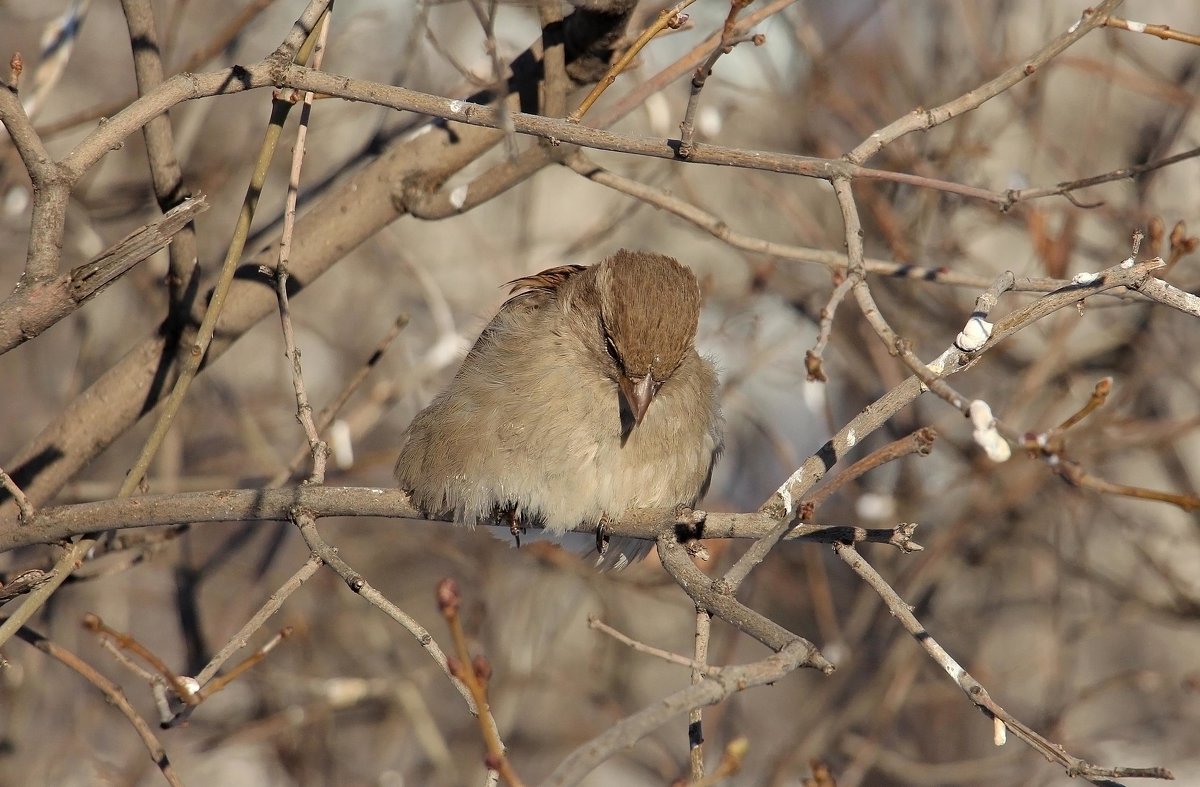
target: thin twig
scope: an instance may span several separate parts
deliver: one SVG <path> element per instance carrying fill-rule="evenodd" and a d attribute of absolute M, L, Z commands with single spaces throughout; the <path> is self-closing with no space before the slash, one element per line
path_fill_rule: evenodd
<path fill-rule="evenodd" d="M 892 528 L 875 529 L 847 526 L 842 527 L 814 525 L 802 523 L 796 525 L 784 535 L 784 540 L 801 540 L 811 542 L 829 544 L 843 544 L 876 543 L 890 545 L 907 554 L 924 551 L 924 547 L 913 540 L 918 523 L 912 522 L 904 522 Z"/>
<path fill-rule="evenodd" d="M 697 604 L 695 611 L 695 628 L 694 659 L 691 668 L 691 685 L 697 685 L 714 669 L 708 665 L 708 654 L 711 632 L 711 613 Z M 690 773 L 693 784 L 699 782 L 704 778 L 704 742 L 702 709 L 698 707 L 689 712 L 688 736 Z"/>
<path fill-rule="evenodd" d="M 485 763 L 490 771 L 494 771 L 511 787 L 523 787 L 523 783 L 513 768 L 492 717 L 488 695 L 488 683 L 491 673 L 491 666 L 482 654 L 473 659 L 470 655 L 460 615 L 461 597 L 457 582 L 451 578 L 445 578 L 438 583 L 435 595 L 439 608 L 450 630 L 455 647 L 456 657 L 449 662 L 451 673 L 467 686 L 479 711 L 477 715 L 481 733 L 486 745 Z"/>
<path fill-rule="evenodd" d="M 19 520 L 22 524 L 28 521 L 34 516 L 34 508 L 24 493 L 7 472 L 0 468 L 0 484 L 13 498 L 19 510 Z"/>
<path fill-rule="evenodd" d="M 1194 148 L 1184 152 L 1146 163 L 1117 169 L 1110 172 L 1076 180 L 1060 183 L 1052 187 L 1013 189 L 1008 192 L 1008 202 L 1001 210 L 1007 210 L 1016 203 L 1053 196 L 1067 196 L 1072 192 L 1084 188 L 1105 183 L 1134 178 L 1142 174 L 1164 168 L 1179 162 L 1200 156 L 1200 148 Z"/>
<path fill-rule="evenodd" d="M 211 694 L 213 690 L 205 688 L 216 676 L 222 666 L 239 650 L 246 646 L 251 638 L 282 606 L 285 600 L 297 590 L 320 569 L 324 562 L 316 555 L 311 555 L 301 567 L 273 593 L 268 598 L 256 613 L 226 643 L 194 679 L 204 692 Z M 186 722 L 191 714 L 193 706 L 185 706 L 174 713 L 167 712 L 162 721 L 164 727 L 174 727 Z"/>
<path fill-rule="evenodd" d="M 292 636 L 294 629 L 290 625 L 282 629 L 263 645 L 248 656 L 231 670 L 217 677 L 198 691 L 197 696 L 201 702 L 222 690 L 249 669 L 264 660 L 269 653 L 282 641 Z"/>
<path fill-rule="evenodd" d="M 679 156 L 685 160 L 692 154 L 695 129 L 695 118 L 701 93 L 718 59 L 724 54 L 729 53 L 736 44 L 745 40 L 753 40 L 756 46 L 760 46 L 765 39 L 760 35 L 749 39 L 735 34 L 735 26 L 738 14 L 753 0 L 730 0 L 730 8 L 722 27 L 720 40 L 706 60 L 697 68 L 692 77 L 689 98 L 680 127 L 681 132 L 679 148 Z"/>
<path fill-rule="evenodd" d="M 216 676 L 223 664 L 235 653 L 246 645 L 253 634 L 259 630 L 282 606 L 284 601 L 319 570 L 323 562 L 315 555 L 310 555 L 303 565 L 269 597 L 260 608 L 209 662 L 195 678 L 203 686 Z"/>
<path fill-rule="evenodd" d="M 1104 404 L 1112 390 L 1113 378 L 1105 377 L 1097 382 L 1087 402 L 1058 426 L 1043 433 L 1025 435 L 1019 444 L 1032 456 L 1040 458 L 1058 475 L 1067 482 L 1077 487 L 1091 489 L 1101 493 L 1169 503 L 1189 512 L 1200 509 L 1200 496 L 1174 493 L 1108 481 L 1097 477 L 1083 469 L 1080 463 L 1069 458 L 1066 453 L 1065 433 L 1078 424 Z"/>
<path fill-rule="evenodd" d="M 407 315 L 400 315 L 395 319 L 387 332 L 381 339 L 367 359 L 356 371 L 330 403 L 321 409 L 316 416 L 315 425 L 318 435 L 326 432 L 347 402 L 358 390 L 387 351 L 391 344 L 409 322 Z M 280 486 L 288 481 L 296 472 L 306 456 L 311 455 L 311 446 L 307 442 L 300 445 L 283 470 L 269 482 L 267 486 Z"/>
<path fill-rule="evenodd" d="M 666 211 L 709 233 L 714 237 L 734 248 L 781 259 L 822 265 L 835 272 L 844 272 L 847 267 L 847 255 L 825 249 L 802 247 L 765 240 L 737 232 L 719 217 L 707 212 L 663 189 L 628 178 L 601 167 L 580 151 L 574 151 L 561 162 L 585 178 Z M 987 287 L 994 279 L 939 267 L 925 267 L 875 258 L 865 258 L 864 265 L 869 274 L 957 286 L 977 288 Z M 1037 278 L 1023 277 L 1015 280 L 1012 290 L 1026 292 L 1050 292 L 1068 285 L 1070 281 L 1043 277 Z"/>
<path fill-rule="evenodd" d="M 775 682 L 799 668 L 809 665 L 810 652 L 803 641 L 796 640 L 786 645 L 778 652 L 754 663 L 724 668 L 720 674 L 709 676 L 702 681 L 662 698 L 611 726 L 603 733 L 579 746 L 560 762 L 554 772 L 541 783 L 542 787 L 562 787 L 577 784 L 596 767 L 615 752 L 633 745 L 649 733 L 671 719 L 694 708 L 715 704 L 738 692 L 756 686 Z"/>
<path fill-rule="evenodd" d="M 300 121 L 297 130 L 288 183 L 278 261 L 274 278 L 286 358 L 290 362 L 293 387 L 297 410 L 297 418 L 303 428 L 312 458 L 312 471 L 308 483 L 319 484 L 324 482 L 326 463 L 330 452 L 327 444 L 321 439 L 313 419 L 312 411 L 303 377 L 300 351 L 296 344 L 287 290 L 289 275 L 289 262 L 298 201 L 300 175 L 306 150 L 306 142 L 314 95 L 311 91 L 306 91 L 303 96 Z M 330 15 L 326 14 L 318 24 L 317 39 L 312 53 L 313 69 L 320 69 L 330 25 Z"/>
<path fill-rule="evenodd" d="M 594 615 L 589 615 L 588 620 L 589 628 L 607 635 L 637 652 L 647 654 L 679 666 L 686 667 L 701 675 L 716 674 L 721 668 L 669 651 L 646 644 L 629 636 L 605 623 Z"/>
<path fill-rule="evenodd" d="M 914 454 L 924 456 L 930 454 L 938 433 L 930 427 L 923 427 L 872 452 L 867 456 L 846 468 L 805 498 L 801 505 L 805 518 L 811 518 L 819 506 L 840 488 L 874 469 L 897 459 Z"/>
<path fill-rule="evenodd" d="M 1066 432 L 1104 404 L 1112 390 L 1113 382 L 1112 377 L 1105 377 L 1097 382 L 1089 399 L 1081 408 L 1061 423 L 1057 428 L 1057 432 Z"/>
<path fill-rule="evenodd" d="M 1036 54 L 1015 64 L 990 81 L 942 105 L 925 110 L 909 113 L 867 137 L 863 142 L 847 155 L 848 160 L 857 164 L 863 163 L 896 140 L 910 133 L 934 127 L 977 108 L 987 101 L 1007 91 L 1015 85 L 1037 73 L 1041 68 L 1104 22 L 1107 17 L 1124 0 L 1104 0 L 1098 6 L 1085 9 L 1081 18 L 1066 31 L 1039 49 Z"/>
<path fill-rule="evenodd" d="M 679 24 L 679 14 L 696 0 L 682 0 L 675 5 L 662 11 L 656 18 L 613 64 L 605 75 L 592 89 L 576 109 L 566 119 L 572 123 L 578 123 L 604 91 L 615 82 L 617 76 L 629 66 L 641 50 L 663 30 L 674 24 Z"/>
<path fill-rule="evenodd" d="M 795 503 L 803 495 L 821 478 L 824 472 L 805 474 L 806 462 L 759 509 L 763 511 L 773 509 L 780 498 L 785 502 L 785 516 L 781 517 L 778 525 L 760 539 L 756 540 L 725 574 L 723 579 L 735 593 L 749 574 L 787 534 L 791 526 Z M 856 214 L 848 214 L 843 210 L 844 231 L 847 244 L 847 279 L 856 295 L 867 287 L 864 263 L 863 233 Z M 853 198 L 849 178 L 835 177 L 832 182 L 840 203 Z M 866 433 L 856 433 L 852 425 L 848 425 L 834 438 L 843 440 L 847 448 L 853 447 Z M 865 314 L 869 309 L 859 297 L 859 304 Z"/>
<path fill-rule="evenodd" d="M 814 644 L 784 628 L 777 623 L 740 603 L 733 595 L 728 583 L 723 579 L 714 581 L 697 569 L 686 549 L 670 536 L 661 536 L 657 542 L 658 555 L 665 569 L 698 607 L 706 610 L 777 652 L 799 645 L 806 654 L 799 666 L 816 669 L 830 675 L 835 669 Z"/>
<path fill-rule="evenodd" d="M 1078 463 L 1060 457 L 1051 466 L 1056 473 L 1073 485 L 1094 490 L 1101 493 L 1166 503 L 1174 505 L 1187 512 L 1200 510 L 1200 496 L 1190 494 L 1174 493 L 1108 481 L 1097 477 L 1085 471 Z"/>
<path fill-rule="evenodd" d="M 1151 24 L 1132 21 L 1109 15 L 1103 19 L 1102 24 L 1106 26 L 1154 36 L 1164 40 L 1174 40 L 1193 45 L 1200 46 L 1200 35 L 1192 34 L 1174 30 L 1167 25 Z"/>
<path fill-rule="evenodd" d="M 814 346 L 806 352 L 805 363 L 807 378 L 810 382 L 826 382 L 827 378 L 823 369 L 823 352 L 831 336 L 834 319 L 837 308 L 854 285 L 854 280 L 847 276 L 843 275 L 820 312 L 818 336 Z"/>
<path fill-rule="evenodd" d="M 152 691 L 157 687 L 161 687 L 165 691 L 168 684 L 165 678 L 156 671 L 147 668 L 140 664 L 127 654 L 120 644 L 114 639 L 107 637 L 101 637 L 101 646 L 110 653 L 116 661 L 152 687 Z"/>
<path fill-rule="evenodd" d="M 300 508 L 293 508 L 291 516 L 310 550 L 339 575 L 351 590 L 405 628 L 427 652 L 462 696 L 473 714 L 479 714 L 478 706 L 466 685 L 451 673 L 445 654 L 429 632 L 414 619 L 391 602 L 339 556 L 336 550 L 321 537 L 312 514 Z M 317 490 L 322 487 L 310 487 Z M 494 719 L 489 722 L 494 725 Z"/>
<path fill-rule="evenodd" d="M 87 613 L 83 619 L 83 626 L 90 631 L 112 639 L 117 646 L 137 655 L 165 679 L 182 701 L 190 705 L 198 704 L 199 700 L 189 685 L 156 654 L 131 635 L 116 630 L 106 625 L 100 617 L 93 613 Z"/>

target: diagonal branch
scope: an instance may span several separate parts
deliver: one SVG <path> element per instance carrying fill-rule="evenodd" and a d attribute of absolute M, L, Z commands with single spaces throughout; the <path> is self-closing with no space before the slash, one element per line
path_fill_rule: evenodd
<path fill-rule="evenodd" d="M 1070 754 L 1059 744 L 1053 743 L 1013 716 L 992 699 L 984 687 L 962 667 L 930 634 L 912 612 L 911 608 L 852 546 L 834 545 L 837 555 L 882 598 L 891 613 L 939 666 L 944 670 L 971 701 L 987 716 L 1010 731 L 1050 761 L 1059 763 L 1066 771 L 1068 776 L 1081 777 L 1095 784 L 1109 784 L 1108 779 L 1133 777 L 1142 778 L 1173 779 L 1171 772 L 1163 767 L 1140 768 L 1095 766 Z M 997 741 L 1004 740 L 998 727 Z"/>
<path fill-rule="evenodd" d="M 178 787 L 182 785 L 162 745 L 146 722 L 126 698 L 120 687 L 75 654 L 27 627 L 20 627 L 17 632 L 18 637 L 77 673 L 94 686 L 104 695 L 106 701 L 114 706 L 128 719 L 149 753 L 151 758 L 169 784 Z"/>
<path fill-rule="evenodd" d="M 182 202 L 155 221 L 134 231 L 87 262 L 49 281 L 33 285 L 0 304 L 0 355 L 33 338 L 73 312 L 139 263 L 173 242 L 181 230 L 209 207 L 204 195 L 198 195 Z"/>
<path fill-rule="evenodd" d="M 1033 56 L 1014 65 L 992 80 L 949 102 L 927 110 L 915 110 L 874 133 L 847 155 L 847 159 L 857 164 L 863 163 L 896 140 L 915 131 L 929 129 L 977 108 L 987 101 L 1003 93 L 1038 72 L 1040 68 L 1085 36 L 1093 29 L 1103 25 L 1108 15 L 1120 5 L 1123 0 L 1105 0 L 1097 6 L 1084 9 L 1081 18 L 1066 31 L 1044 46 Z"/>

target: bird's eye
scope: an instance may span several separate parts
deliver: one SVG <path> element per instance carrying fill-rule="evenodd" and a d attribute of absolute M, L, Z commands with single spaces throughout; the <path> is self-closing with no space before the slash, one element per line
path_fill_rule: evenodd
<path fill-rule="evenodd" d="M 606 350 L 609 355 L 618 366 L 622 365 L 621 359 L 615 344 L 610 336 L 606 334 L 605 337 L 605 344 Z"/>

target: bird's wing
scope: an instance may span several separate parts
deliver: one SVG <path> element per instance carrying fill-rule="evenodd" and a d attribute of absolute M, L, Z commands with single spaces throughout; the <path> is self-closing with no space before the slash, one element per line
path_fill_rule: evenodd
<path fill-rule="evenodd" d="M 548 293 L 557 290 L 568 278 L 585 270 L 585 266 L 569 264 L 548 269 L 536 274 L 516 279 L 506 283 L 510 290 L 511 298 L 506 302 L 505 306 L 517 299 L 532 293 Z"/>
<path fill-rule="evenodd" d="M 559 288 L 572 276 L 586 270 L 586 266 L 570 264 L 551 268 L 536 274 L 512 280 L 505 285 L 510 287 L 511 296 L 504 302 L 495 316 L 479 335 L 468 356 L 476 356 L 486 351 L 492 343 L 499 325 L 527 319 L 536 319 L 535 314 L 555 298 Z"/>

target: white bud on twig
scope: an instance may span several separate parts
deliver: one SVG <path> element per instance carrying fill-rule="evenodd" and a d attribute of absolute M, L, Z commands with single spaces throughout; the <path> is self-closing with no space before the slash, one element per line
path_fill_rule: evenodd
<path fill-rule="evenodd" d="M 991 336 L 994 327 L 993 323 L 989 322 L 976 314 L 969 319 L 963 329 L 957 336 L 954 345 L 964 352 L 973 352 L 981 348 Z"/>
<path fill-rule="evenodd" d="M 981 400 L 973 400 L 969 407 L 969 414 L 974 428 L 973 437 L 977 444 L 981 446 L 991 460 L 998 463 L 1006 461 L 1011 457 L 1011 447 L 996 428 L 996 422 L 989 405 Z"/>

